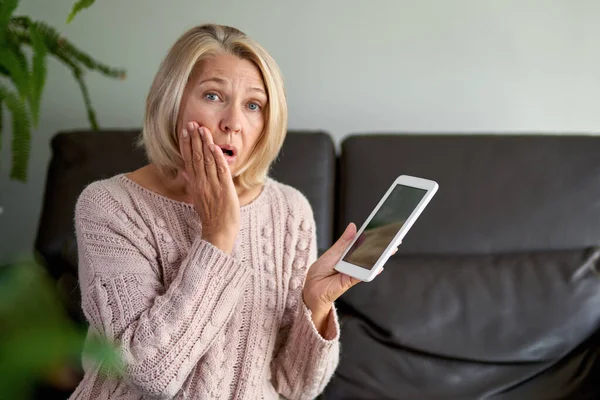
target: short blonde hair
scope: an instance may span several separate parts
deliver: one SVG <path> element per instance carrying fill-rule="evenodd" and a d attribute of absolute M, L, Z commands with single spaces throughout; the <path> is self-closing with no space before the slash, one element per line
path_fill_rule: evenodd
<path fill-rule="evenodd" d="M 267 93 L 268 100 L 265 109 L 265 127 L 247 162 L 235 177 L 237 183 L 246 188 L 254 187 L 264 182 L 268 174 L 270 166 L 279 153 L 287 132 L 287 106 L 282 75 L 277 64 L 264 48 L 238 29 L 221 25 L 207 24 L 192 28 L 183 34 L 172 46 L 157 72 L 147 97 L 144 123 L 140 143 L 145 149 L 149 161 L 155 164 L 164 172 L 171 174 L 183 167 L 183 161 L 179 150 L 177 125 L 181 102 L 186 86 L 194 68 L 202 59 L 220 54 L 227 53 L 252 62 L 257 66 L 261 73 Z"/>

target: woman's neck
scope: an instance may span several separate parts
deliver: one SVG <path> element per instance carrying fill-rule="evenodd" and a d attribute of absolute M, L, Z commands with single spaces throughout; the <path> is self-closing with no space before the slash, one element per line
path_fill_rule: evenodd
<path fill-rule="evenodd" d="M 175 176 L 169 176 L 152 163 L 129 174 L 128 177 L 144 187 L 174 200 L 193 204 L 193 199 L 191 194 L 188 189 L 188 185 L 182 173 L 179 170 Z M 239 185 L 234 183 L 241 207 L 248 204 L 258 197 L 262 190 L 262 186 L 248 189 L 244 188 Z"/>

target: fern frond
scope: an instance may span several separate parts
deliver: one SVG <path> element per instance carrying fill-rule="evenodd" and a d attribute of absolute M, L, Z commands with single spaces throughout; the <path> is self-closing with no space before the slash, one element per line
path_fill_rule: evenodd
<path fill-rule="evenodd" d="M 47 72 L 45 59 L 47 50 L 44 43 L 44 39 L 37 27 L 37 24 L 32 24 L 29 31 L 31 36 L 32 46 L 34 51 L 32 63 L 31 79 L 30 80 L 31 83 L 30 88 L 31 92 L 30 99 L 30 105 L 35 126 L 38 124 L 41 99 Z"/>
<path fill-rule="evenodd" d="M 28 60 L 23 51 L 22 45 L 19 41 L 17 36 L 13 34 L 12 30 L 8 29 L 6 33 L 4 45 L 5 50 L 12 52 L 17 61 L 20 67 L 23 78 L 16 78 L 23 81 L 23 87 L 18 90 L 22 96 L 28 94 L 29 80 L 29 69 Z"/>
<path fill-rule="evenodd" d="M 83 76 L 86 70 L 95 70 L 106 76 L 123 79 L 126 75 L 124 70 L 110 67 L 97 61 L 71 43 L 52 27 L 42 22 L 35 22 L 26 16 L 11 16 L 19 0 L 0 0 L 0 77 L 7 77 L 15 84 L 16 92 L 0 83 L 0 129 L 3 122 L 1 113 L 4 106 L 11 112 L 13 125 L 11 178 L 26 182 L 28 162 L 31 143 L 31 118 L 36 126 L 39 121 L 41 99 L 47 75 L 46 57 L 50 55 L 58 59 L 70 69 L 81 90 L 89 122 L 93 130 L 99 129 L 95 111 L 92 106 L 88 88 Z M 94 0 L 79 0 L 74 6 L 69 19 L 92 4 Z M 30 71 L 29 60 L 25 56 L 22 49 L 24 45 L 31 46 L 33 52 Z M 29 101 L 29 108 L 25 102 Z"/>
<path fill-rule="evenodd" d="M 0 40 L 4 35 L 4 33 L 9 22 L 12 14 L 16 8 L 18 4 L 18 0 L 2 0 L 0 3 Z"/>
<path fill-rule="evenodd" d="M 7 71 L 12 82 L 17 89 L 22 99 L 24 99 L 28 94 L 29 80 L 29 76 L 27 63 L 21 51 L 17 47 L 10 45 L 0 46 L 0 65 Z"/>
<path fill-rule="evenodd" d="M 123 78 L 125 74 L 125 70 L 110 67 L 95 60 L 87 54 L 76 47 L 72 42 L 65 38 L 60 37 L 60 34 L 53 28 L 42 22 L 39 22 L 39 27 L 42 32 L 50 37 L 56 37 L 58 46 L 73 59 L 75 59 L 88 69 L 98 71 L 107 76 L 115 78 Z"/>
<path fill-rule="evenodd" d="M 67 23 L 70 23 L 76 15 L 84 9 L 89 7 L 93 4 L 95 0 L 78 0 L 74 5 L 67 19 Z"/>
<path fill-rule="evenodd" d="M 10 175 L 11 179 L 18 180 L 22 182 L 26 182 L 29 156 L 31 144 L 31 126 L 25 102 L 14 92 L 5 87 L 4 85 L 0 84 L 0 96 L 6 103 L 7 108 L 12 114 L 13 129 L 12 144 L 12 162 Z"/>
<path fill-rule="evenodd" d="M 51 54 L 68 67 L 71 71 L 81 90 L 87 115 L 92 129 L 98 130 L 99 128 L 95 112 L 92 105 L 87 86 L 83 78 L 84 71 L 76 59 L 72 59 L 71 54 L 66 51 L 62 44 L 58 34 L 53 28 L 48 27 L 41 23 L 36 22 L 44 38 L 44 42 L 50 54 Z M 26 44 L 33 45 L 28 31 L 19 29 L 14 32 L 18 36 L 20 41 Z M 26 17 L 19 17 L 13 20 L 22 28 L 29 27 L 34 23 Z"/>
<path fill-rule="evenodd" d="M 90 124 L 93 130 L 98 130 L 99 126 L 97 121 L 95 112 L 92 105 L 87 86 L 83 78 L 84 71 L 71 59 L 63 52 L 60 50 L 53 55 L 56 57 L 68 67 L 69 67 L 81 90 L 84 101 L 84 103 Z"/>
<path fill-rule="evenodd" d="M 84 52 L 80 50 L 68 40 L 62 37 L 57 30 L 43 22 L 40 21 L 35 23 L 41 33 L 44 37 L 44 41 L 48 50 L 51 54 L 55 54 L 58 50 L 63 50 L 68 57 L 82 64 L 89 70 L 96 70 L 106 76 L 121 79 L 125 77 L 125 72 L 123 69 L 113 68 L 99 62 Z M 27 16 L 18 16 L 11 19 L 15 27 L 27 30 L 34 23 Z M 18 33 L 20 40 L 27 44 L 32 44 L 27 31 Z"/>
<path fill-rule="evenodd" d="M 81 51 L 76 47 L 69 41 L 65 39 L 62 43 L 62 46 L 66 53 L 70 54 L 74 58 L 81 63 L 90 70 L 95 70 L 101 72 L 103 75 L 115 78 L 124 79 L 125 77 L 125 71 L 122 69 L 112 68 L 91 58 L 90 56 L 85 53 Z"/>
<path fill-rule="evenodd" d="M 85 82 L 81 73 L 73 72 L 73 74 L 79 85 L 84 99 L 84 102 L 88 116 L 89 121 L 93 130 L 99 130 L 99 126 L 97 121 L 95 112 L 92 106 L 87 86 Z"/>

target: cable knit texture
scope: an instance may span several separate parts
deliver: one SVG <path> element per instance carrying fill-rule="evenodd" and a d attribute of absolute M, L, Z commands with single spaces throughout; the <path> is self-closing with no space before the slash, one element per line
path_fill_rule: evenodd
<path fill-rule="evenodd" d="M 294 188 L 269 179 L 258 198 L 241 209 L 241 227 L 232 254 L 227 254 L 202 239 L 202 225 L 192 205 L 167 198 L 142 187 L 123 174 L 90 184 L 78 198 L 75 218 L 79 257 L 79 275 L 82 294 L 82 307 L 90 324 L 88 338 L 102 334 L 117 343 L 125 363 L 125 377 L 118 379 L 104 373 L 104 366 L 84 360 L 84 377 L 71 399 L 277 399 L 281 395 L 290 399 L 312 399 L 322 391 L 336 368 L 339 356 L 339 327 L 335 308 L 329 315 L 327 328 L 323 338 L 317 331 L 301 295 L 307 269 L 316 258 L 316 234 L 313 214 L 307 199 Z"/>

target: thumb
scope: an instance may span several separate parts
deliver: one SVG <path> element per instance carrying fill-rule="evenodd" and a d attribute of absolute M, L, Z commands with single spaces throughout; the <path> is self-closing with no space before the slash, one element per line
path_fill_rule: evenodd
<path fill-rule="evenodd" d="M 327 250 L 323 255 L 324 258 L 328 259 L 329 262 L 337 263 L 354 238 L 357 231 L 355 223 L 350 223 L 346 228 L 344 232 L 334 245 Z"/>

